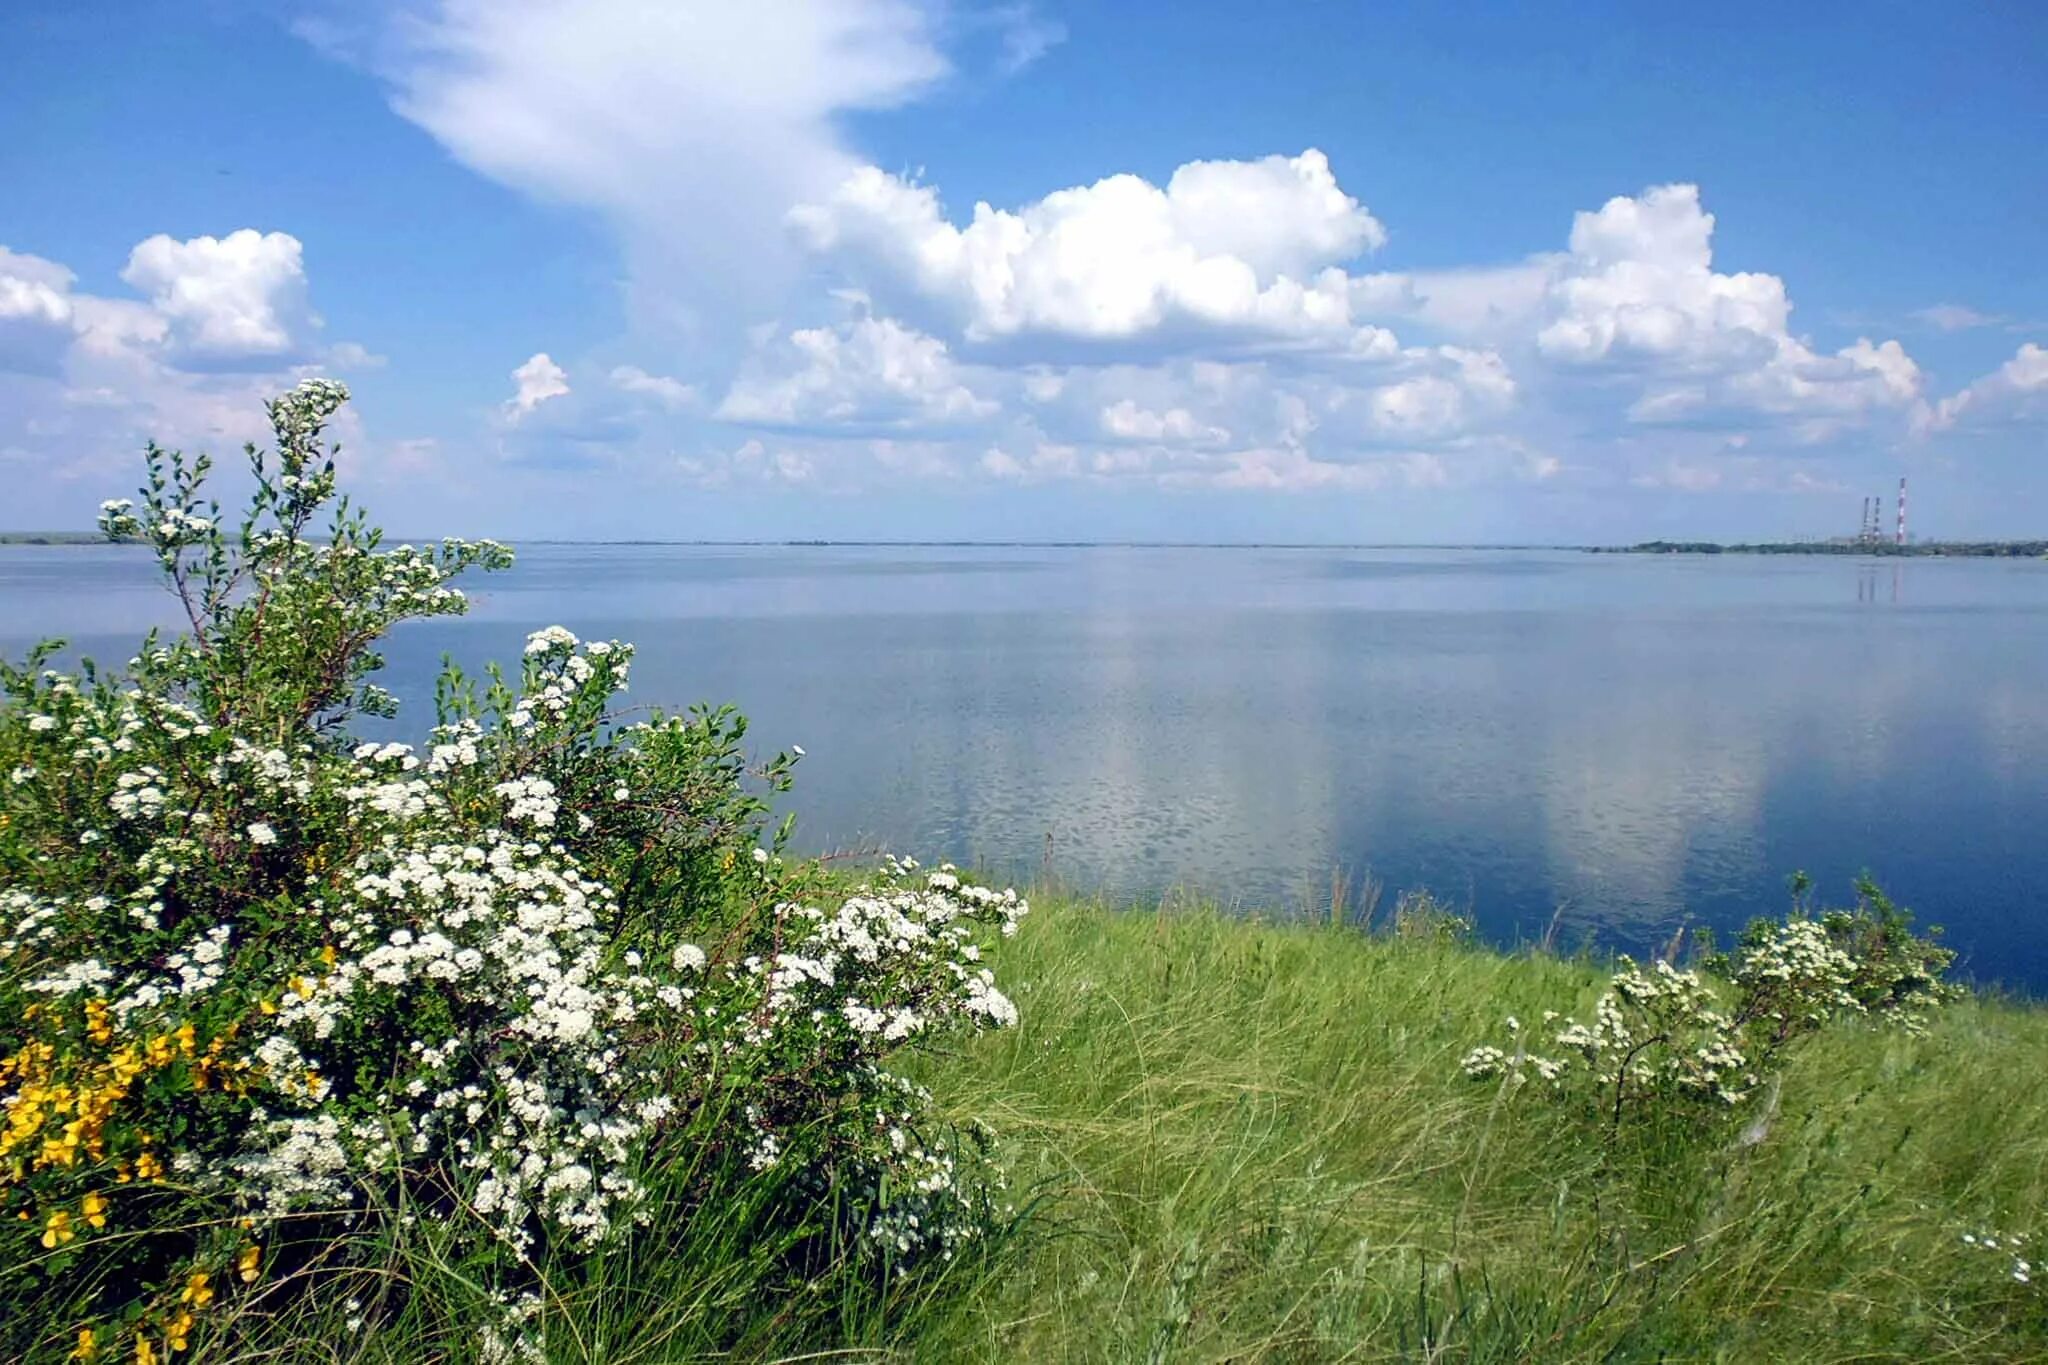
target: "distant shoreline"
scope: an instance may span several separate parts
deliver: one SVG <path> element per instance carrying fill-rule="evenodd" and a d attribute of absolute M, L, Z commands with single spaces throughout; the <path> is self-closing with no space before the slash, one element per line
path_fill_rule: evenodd
<path fill-rule="evenodd" d="M 1576 552 L 1594 554 L 1721 554 L 1901 557 L 2048 558 L 2048 539 L 1974 542 L 1914 542 L 1902 546 L 1891 542 L 1722 542 L 1653 540 L 1629 545 L 1587 545 L 1530 543 L 1248 542 L 1079 540 L 967 540 L 795 539 L 711 540 L 634 538 L 585 540 L 522 537 L 517 543 L 531 546 L 749 548 L 1002 549 L 1156 549 L 1330 551 L 1411 551 Z M 88 546 L 108 543 L 99 533 L 83 531 L 0 531 L 0 546 Z M 418 543 L 431 543 L 439 537 L 413 538 Z"/>
<path fill-rule="evenodd" d="M 1635 554 L 1693 554 L 1810 555 L 1856 557 L 1928 557 L 2035 558 L 2048 556 L 2048 540 L 1975 542 L 1914 542 L 1901 545 L 1894 542 L 1784 542 L 1738 543 L 1651 541 L 1624 547 L 1588 547 L 1588 553 Z"/>

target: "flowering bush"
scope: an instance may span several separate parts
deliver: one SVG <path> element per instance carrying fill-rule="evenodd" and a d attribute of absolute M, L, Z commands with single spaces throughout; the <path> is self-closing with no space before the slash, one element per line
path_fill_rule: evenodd
<path fill-rule="evenodd" d="M 394 710 L 373 682 L 376 641 L 398 621 L 463 611 L 456 573 L 508 566 L 511 552 L 490 541 L 390 548 L 337 493 L 322 432 L 346 391 L 314 380 L 271 404 L 275 449 L 249 451 L 256 493 L 232 532 L 200 494 L 209 464 L 152 448 L 141 500 L 103 506 L 104 530 L 149 545 L 188 615 L 189 634 L 147 641 L 123 672 L 55 669 L 55 645 L 0 671 L 0 1206 L 16 1244 L 0 1260 L 0 1354 L 162 1359 L 335 1289 L 391 1229 L 427 1221 L 443 1232 L 497 1307 L 469 1348 L 488 1357 L 541 1357 L 547 1327 L 537 1268 L 545 1256 L 603 1255 L 664 1199 L 704 1199 L 719 1170 L 776 1171 L 786 1188 L 827 1196 L 881 1265 L 949 1256 L 995 1216 L 974 1149 L 933 1124 L 929 1097 L 888 1070 L 891 1054 L 950 1029 L 1000 1027 L 1016 1015 L 980 957 L 986 936 L 1014 931 L 1025 902 L 904 860 L 849 888 L 782 854 L 789 827 L 766 839 L 767 795 L 787 789 L 799 749 L 749 768 L 739 716 L 713 708 L 620 724 L 611 707 L 627 684 L 632 648 L 551 627 L 531 635 L 516 678 L 442 675 L 436 725 L 424 747 L 352 740 L 350 716 Z M 380 1282 L 376 1295 L 347 1296 L 351 1326 L 404 1311 L 405 1286 Z"/>
<path fill-rule="evenodd" d="M 1508 1017 L 1509 1046 L 1483 1045 L 1466 1054 L 1461 1067 L 1471 1078 L 1525 1084 L 1531 1071 L 1556 1093 L 1599 1098 L 1617 1123 L 1629 1097 L 1733 1106 L 1748 1098 L 1785 1045 L 1841 1016 L 1862 1016 L 1914 1031 L 1923 1025 L 1927 1010 L 1954 991 L 1939 980 L 1954 954 L 1910 933 L 1909 917 L 1865 877 L 1857 909 L 1810 916 L 1802 903 L 1786 920 L 1753 922 L 1735 953 L 1710 957 L 1707 970 L 1725 980 L 1727 1005 L 1705 973 L 1657 961 L 1648 971 L 1624 956 L 1588 1022 L 1545 1010 L 1540 1041 L 1530 1044 L 1518 1019 Z M 1795 878 L 1795 897 L 1807 885 Z"/>
<path fill-rule="evenodd" d="M 2013 1284 L 2031 1287 L 2036 1266 L 2029 1256 L 2030 1239 L 2026 1233 L 2004 1233 L 1994 1231 L 1982 1233 L 1964 1232 L 1960 1239 L 1965 1246 L 1995 1255 L 2004 1263 L 2004 1274 Z"/>

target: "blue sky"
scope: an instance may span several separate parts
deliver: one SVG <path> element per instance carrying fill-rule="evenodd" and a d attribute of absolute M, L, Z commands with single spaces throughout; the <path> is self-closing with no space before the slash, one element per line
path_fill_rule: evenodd
<path fill-rule="evenodd" d="M 1911 476 L 1916 530 L 1952 536 L 2040 535 L 2048 494 L 2048 190 L 2038 151 L 2048 140 L 2048 11 L 2034 5 L 1451 6 L 1435 4 L 1093 6 L 478 0 L 351 4 L 149 3 L 86 7 L 35 0 L 9 8 L 0 130 L 0 526 L 84 526 L 99 499 L 128 489 L 142 438 L 223 452 L 260 433 L 260 397 L 312 372 L 342 377 L 358 396 L 342 431 L 355 487 L 396 532 L 569 537 L 1573 541 L 1826 534 L 1850 529 L 1862 497 Z"/>

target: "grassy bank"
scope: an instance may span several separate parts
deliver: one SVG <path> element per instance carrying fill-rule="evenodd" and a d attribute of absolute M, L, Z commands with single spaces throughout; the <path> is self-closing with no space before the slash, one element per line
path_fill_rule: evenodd
<path fill-rule="evenodd" d="M 998 969 L 1020 986 L 1021 1026 L 940 1061 L 924 1076 L 954 1114 L 988 1119 L 1003 1136 L 1022 1194 L 1040 1200 L 999 1274 L 898 1344 L 910 1358 L 984 1360 L 1696 1360 L 2040 1359 L 2048 1356 L 2043 1287 L 2014 1281 L 2011 1256 L 1966 1245 L 1962 1234 L 2039 1229 L 2048 1199 L 2048 1011 L 1978 999 L 1944 1009 L 1924 1038 L 1840 1025 L 1796 1048 L 1777 1095 L 1706 1131 L 1682 1121 L 1633 1120 L 1611 1136 L 1596 1117 L 1463 1078 L 1458 1061 L 1474 1042 L 1498 1039 L 1503 1015 L 1588 1009 L 1606 975 L 1594 965 L 1345 930 L 1047 904 L 1003 950 Z"/>

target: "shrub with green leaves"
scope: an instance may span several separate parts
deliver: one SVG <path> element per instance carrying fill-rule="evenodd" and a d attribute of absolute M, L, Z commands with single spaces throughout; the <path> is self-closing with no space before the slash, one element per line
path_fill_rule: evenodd
<path fill-rule="evenodd" d="M 456 1354 L 539 1359 L 547 1349 L 546 1267 L 604 1256 L 666 1202 L 711 1201 L 737 1171 L 782 1193 L 754 1217 L 798 1259 L 806 1237 L 834 1229 L 881 1273 L 948 1256 L 993 1224 L 995 1190 L 967 1143 L 932 1123 L 928 1096 L 888 1070 L 891 1056 L 950 1030 L 1004 1026 L 1016 1017 L 980 953 L 1026 912 L 1023 900 L 904 860 L 854 883 L 783 855 L 790 826 L 767 836 L 768 798 L 787 789 L 800 749 L 749 764 L 744 721 L 728 708 L 620 718 L 632 649 L 550 627 L 531 635 L 515 676 L 444 671 L 427 744 L 358 742 L 350 720 L 395 710 L 374 682 L 379 638 L 402 621 L 464 611 L 457 573 L 507 567 L 512 554 L 492 541 L 392 547 L 337 492 L 323 430 L 347 393 L 314 380 L 272 403 L 273 449 L 248 449 L 256 492 L 235 528 L 202 495 L 210 464 L 152 447 L 140 500 L 103 506 L 104 531 L 149 546 L 189 619 L 186 633 L 147 639 L 124 669 L 58 668 L 55 644 L 0 673 L 0 1237 L 13 1239 L 0 1261 L 0 1357 L 113 1354 L 147 1363 L 183 1351 L 257 1343 L 266 1326 L 327 1302 L 362 1332 L 418 1308 L 403 1277 L 365 1272 L 393 1236 L 428 1226 L 485 1305 Z"/>
<path fill-rule="evenodd" d="M 1720 1109 L 1749 1099 L 1786 1046 L 1840 1018 L 1853 1016 L 1911 1031 L 1921 1028 L 1928 1010 L 1955 992 L 1941 980 L 1954 954 L 1910 930 L 1910 915 L 1892 903 L 1868 876 L 1858 880 L 1858 906 L 1814 915 L 1805 898 L 1810 882 L 1794 878 L 1795 911 L 1782 921 L 1756 920 L 1733 953 L 1709 956 L 1701 971 L 1657 961 L 1647 970 L 1624 956 L 1588 1022 L 1556 1011 L 1544 1011 L 1538 1036 L 1530 1039 L 1518 1019 L 1509 1017 L 1507 1044 L 1475 1047 L 1461 1062 L 1467 1076 L 1520 1086 L 1533 1074 L 1555 1094 L 1591 1100 L 1617 1124 L 1631 1101 L 1666 1110 L 1701 1103 Z"/>

